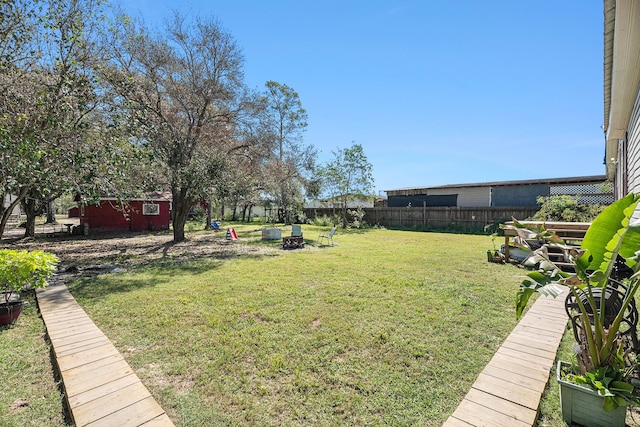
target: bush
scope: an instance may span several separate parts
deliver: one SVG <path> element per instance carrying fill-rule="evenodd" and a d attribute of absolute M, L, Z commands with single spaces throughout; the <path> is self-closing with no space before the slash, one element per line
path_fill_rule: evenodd
<path fill-rule="evenodd" d="M 363 220 L 365 213 L 364 209 L 361 206 L 356 209 L 352 210 L 351 209 L 347 210 L 347 215 L 351 216 L 352 220 L 349 224 L 349 228 L 355 228 L 357 229 L 366 227 L 367 224 Z"/>
<path fill-rule="evenodd" d="M 324 215 L 320 215 L 322 216 L 315 216 L 313 220 L 311 222 L 313 225 L 326 227 L 327 226 L 332 226 L 335 224 L 341 224 L 341 221 L 342 222 L 340 217 L 336 215 L 330 216 Z"/>
<path fill-rule="evenodd" d="M 596 204 L 582 204 L 578 202 L 578 197 L 565 195 L 553 195 L 551 196 L 542 196 L 537 198 L 537 203 L 541 205 L 541 209 L 530 219 L 537 221 L 581 222 L 590 222 L 604 209 L 604 205 Z"/>
<path fill-rule="evenodd" d="M 58 258 L 53 254 L 39 250 L 33 251 L 4 249 L 0 249 L 0 293 L 4 294 L 4 300 L 7 301 L 10 295 L 18 292 L 25 288 L 30 289 L 41 288 L 46 286 L 48 278 L 53 275 L 57 267 Z"/>

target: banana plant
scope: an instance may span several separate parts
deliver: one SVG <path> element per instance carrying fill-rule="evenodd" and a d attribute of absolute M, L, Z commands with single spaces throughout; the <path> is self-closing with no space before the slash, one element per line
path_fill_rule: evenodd
<path fill-rule="evenodd" d="M 604 372 L 610 367 L 617 372 L 630 372 L 624 358 L 624 349 L 620 331 L 626 312 L 640 287 L 640 218 L 633 218 L 640 201 L 640 195 L 629 194 L 603 210 L 592 223 L 584 237 L 580 250 L 570 250 L 570 257 L 575 273 L 564 272 L 548 259 L 541 259 L 538 270 L 530 272 L 520 285 L 516 300 L 516 315 L 520 317 L 531 295 L 536 292 L 555 297 L 561 293 L 563 286 L 568 287 L 579 307 L 579 312 L 582 335 L 580 344 L 586 351 L 580 355 L 580 374 L 587 378 L 597 372 Z M 605 319 L 605 307 L 607 287 L 614 279 L 618 259 L 622 259 L 629 269 L 630 276 L 625 282 L 626 289 L 621 304 L 612 320 Z M 636 403 L 640 402 L 636 397 L 630 398 L 628 386 L 622 388 L 622 382 L 615 380 L 612 395 L 605 404 L 615 408 L 622 399 Z"/>

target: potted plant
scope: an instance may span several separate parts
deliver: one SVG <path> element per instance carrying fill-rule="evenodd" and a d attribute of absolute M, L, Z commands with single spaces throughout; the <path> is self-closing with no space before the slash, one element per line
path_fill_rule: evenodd
<path fill-rule="evenodd" d="M 489 249 L 487 251 L 487 258 L 489 262 L 500 263 L 505 263 L 504 258 L 501 252 L 496 248 L 496 244 L 495 241 L 498 236 L 498 234 L 496 233 L 492 233 L 491 235 L 493 250 Z"/>
<path fill-rule="evenodd" d="M 535 254 L 538 270 L 529 272 L 519 288 L 516 301 L 516 314 L 520 317 L 530 296 L 535 292 L 556 297 L 562 292 L 561 285 L 569 288 L 565 307 L 574 327 L 574 335 L 577 342 L 575 363 L 558 363 L 558 370 L 563 418 L 567 423 L 575 422 L 588 426 L 625 426 L 626 404 L 640 404 L 640 395 L 631 383 L 632 377 L 636 372 L 637 337 L 635 331 L 637 316 L 634 297 L 640 286 L 640 223 L 631 220 L 640 200 L 640 196 L 631 194 L 604 209 L 593 222 L 586 233 L 580 249 L 569 250 L 569 257 L 575 273 L 568 273 L 563 271 L 541 253 Z M 577 403 L 582 394 L 596 396 L 599 404 Z M 599 408 L 603 410 L 601 414 L 594 413 Z"/>
<path fill-rule="evenodd" d="M 56 256 L 50 253 L 37 250 L 33 251 L 4 249 L 0 249 L 0 327 L 15 322 L 22 310 L 23 303 L 18 292 L 24 289 L 33 289 L 45 287 L 48 279 L 56 270 L 58 260 Z"/>

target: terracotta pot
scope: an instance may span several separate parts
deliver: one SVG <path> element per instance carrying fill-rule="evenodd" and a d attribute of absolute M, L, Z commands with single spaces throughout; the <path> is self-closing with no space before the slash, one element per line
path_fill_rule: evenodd
<path fill-rule="evenodd" d="M 0 326 L 3 326 L 11 324 L 15 322 L 19 316 L 22 310 L 23 306 L 23 301 L 18 301 L 14 302 L 4 303 L 0 304 Z"/>

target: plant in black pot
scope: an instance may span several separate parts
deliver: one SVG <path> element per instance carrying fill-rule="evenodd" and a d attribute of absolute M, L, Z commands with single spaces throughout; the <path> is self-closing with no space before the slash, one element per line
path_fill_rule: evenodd
<path fill-rule="evenodd" d="M 53 254 L 41 251 L 32 251 L 5 249 L 0 249 L 0 327 L 16 321 L 22 310 L 23 304 L 19 292 L 26 290 L 46 287 L 49 278 L 53 275 L 57 267 L 58 258 Z"/>
<path fill-rule="evenodd" d="M 631 194 L 607 207 L 592 223 L 585 235 L 580 249 L 571 250 L 569 254 L 574 273 L 564 272 L 542 254 L 538 254 L 538 269 L 528 273 L 517 294 L 516 308 L 517 316 L 521 315 L 530 296 L 535 292 L 556 297 L 562 292 L 563 286 L 568 288 L 565 307 L 573 326 L 576 358 L 573 363 L 559 362 L 558 373 L 563 419 L 568 423 L 578 423 L 587 426 L 625 426 L 626 404 L 640 404 L 640 394 L 634 386 L 637 382 L 637 358 L 639 351 L 636 330 L 638 314 L 635 304 L 635 295 L 640 287 L 640 222 L 633 220 L 640 196 Z M 582 401 L 584 395 L 589 395 L 586 402 Z"/>

